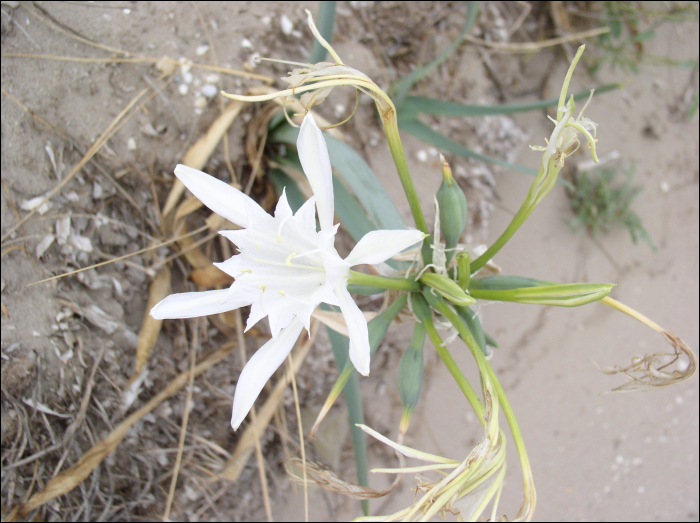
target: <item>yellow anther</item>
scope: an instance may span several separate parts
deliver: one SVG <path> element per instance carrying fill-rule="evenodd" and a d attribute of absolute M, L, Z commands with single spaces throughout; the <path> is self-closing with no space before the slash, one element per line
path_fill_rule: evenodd
<path fill-rule="evenodd" d="M 252 269 L 246 268 L 247 269 L 243 269 L 239 272 L 244 273 L 252 273 L 253 271 Z"/>
<path fill-rule="evenodd" d="M 258 242 L 256 242 L 255 245 L 258 250 L 262 249 L 261 248 Z"/>
<path fill-rule="evenodd" d="M 287 257 L 286 262 L 285 260 L 286 265 L 291 267 L 291 259 L 298 253 L 294 252 Z"/>
<path fill-rule="evenodd" d="M 286 293 L 284 291 L 280 290 L 278 291 L 280 295 L 285 296 L 286 296 Z"/>
<path fill-rule="evenodd" d="M 279 233 L 277 233 L 276 238 L 278 242 L 278 243 L 282 243 L 283 241 Z"/>
<path fill-rule="evenodd" d="M 263 284 L 258 287 L 264 292 L 266 291 L 267 287 L 267 286 Z"/>

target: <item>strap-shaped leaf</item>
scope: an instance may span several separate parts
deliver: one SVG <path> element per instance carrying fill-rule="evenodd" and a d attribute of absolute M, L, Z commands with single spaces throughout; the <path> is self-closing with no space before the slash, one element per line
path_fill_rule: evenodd
<path fill-rule="evenodd" d="M 515 164 L 479 153 L 468 148 L 448 138 L 417 119 L 399 119 L 399 128 L 412 134 L 423 141 L 431 144 L 439 149 L 453 153 L 467 158 L 471 158 L 493 163 L 518 171 L 533 175 L 535 175 L 537 171 L 533 169 Z"/>
<path fill-rule="evenodd" d="M 556 106 L 558 102 L 558 98 L 519 103 L 496 105 L 492 106 L 462 103 L 418 96 L 407 96 L 399 109 L 399 118 L 415 119 L 419 113 L 459 117 L 480 117 L 484 116 L 510 114 L 518 112 L 524 112 Z M 595 88 L 594 97 L 615 89 L 623 88 L 622 84 L 616 83 L 605 85 Z M 590 89 L 574 94 L 574 100 L 587 99 L 590 95 Z"/>

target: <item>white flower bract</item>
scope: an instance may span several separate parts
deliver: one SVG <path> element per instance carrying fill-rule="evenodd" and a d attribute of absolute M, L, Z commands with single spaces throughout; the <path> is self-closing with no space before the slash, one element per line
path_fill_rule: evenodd
<path fill-rule="evenodd" d="M 164 299 L 150 311 L 155 319 L 189 318 L 219 313 L 251 305 L 246 331 L 267 315 L 272 338 L 255 353 L 243 369 L 236 388 L 231 423 L 235 430 L 243 421 L 266 382 L 287 356 L 304 327 L 309 331 L 311 314 L 321 302 L 339 306 L 347 325 L 350 341 L 349 355 L 356 369 L 363 375 L 369 374 L 370 350 L 366 320 L 346 289 L 351 266 L 364 263 L 377 264 L 424 239 L 424 234 L 417 230 L 372 231 L 363 237 L 345 260 L 339 256 L 333 244 L 338 225 L 333 225 L 334 207 L 331 164 L 323 135 L 311 115 L 307 114 L 302 123 L 297 144 L 300 161 L 315 194 L 294 214 L 283 191 L 272 217 L 252 199 L 237 189 L 198 170 L 182 165 L 176 167 L 175 174 L 193 194 L 212 210 L 242 228 L 219 233 L 236 244 L 240 253 L 216 266 L 236 279 L 229 289 L 174 294 Z M 321 229 L 316 231 L 316 212 Z"/>

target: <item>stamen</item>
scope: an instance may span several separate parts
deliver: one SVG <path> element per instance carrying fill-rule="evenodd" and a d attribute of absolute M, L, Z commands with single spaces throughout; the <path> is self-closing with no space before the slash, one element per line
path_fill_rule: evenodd
<path fill-rule="evenodd" d="M 244 269 L 241 269 L 240 273 L 251 273 L 252 275 L 253 271 L 253 270 L 248 268 Z"/>
<path fill-rule="evenodd" d="M 590 103 L 594 94 L 595 89 L 592 89 L 590 93 L 589 97 L 587 101 L 584 105 L 579 114 L 578 119 L 579 120 L 581 120 L 583 113 Z"/>
<path fill-rule="evenodd" d="M 267 288 L 268 287 L 264 284 L 262 284 L 258 287 L 263 291 L 261 292 L 265 292 Z"/>
<path fill-rule="evenodd" d="M 280 290 L 278 291 L 280 295 L 285 296 L 286 296 L 286 293 L 284 291 Z"/>
<path fill-rule="evenodd" d="M 291 267 L 291 259 L 296 256 L 296 252 L 292 252 L 287 258 L 285 262 L 286 265 Z"/>
<path fill-rule="evenodd" d="M 317 248 L 319 249 L 314 249 L 297 255 L 295 252 L 294 257 L 298 258 L 303 257 L 320 252 L 325 249 L 322 248 Z"/>
<path fill-rule="evenodd" d="M 261 249 L 260 245 L 256 240 L 255 245 L 258 250 L 260 250 Z"/>
<path fill-rule="evenodd" d="M 266 61 L 280 63 L 289 65 L 293 65 L 307 68 L 312 66 L 312 64 L 307 63 L 303 63 L 291 61 L 277 59 L 260 57 L 258 59 L 261 61 Z"/>
<path fill-rule="evenodd" d="M 287 216 L 289 217 L 284 218 L 280 224 L 276 236 L 277 241 L 280 243 L 284 242 L 283 241 L 281 237 L 281 232 L 282 228 L 288 219 L 292 217 L 291 216 Z"/>

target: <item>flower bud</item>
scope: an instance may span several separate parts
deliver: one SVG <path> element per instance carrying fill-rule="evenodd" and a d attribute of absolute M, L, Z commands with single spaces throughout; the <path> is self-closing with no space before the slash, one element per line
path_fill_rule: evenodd
<path fill-rule="evenodd" d="M 461 236 L 465 229 L 467 222 L 467 204 L 465 196 L 463 192 L 452 176 L 451 169 L 444 156 L 440 155 L 442 165 L 443 177 L 442 183 L 436 194 L 436 198 L 439 206 L 440 231 L 445 243 L 447 264 L 454 254 L 453 250 L 457 245 Z"/>
<path fill-rule="evenodd" d="M 445 276 L 427 272 L 421 276 L 420 281 L 433 289 L 439 294 L 455 305 L 467 306 L 473 304 L 476 300 L 466 293 L 456 282 Z"/>

